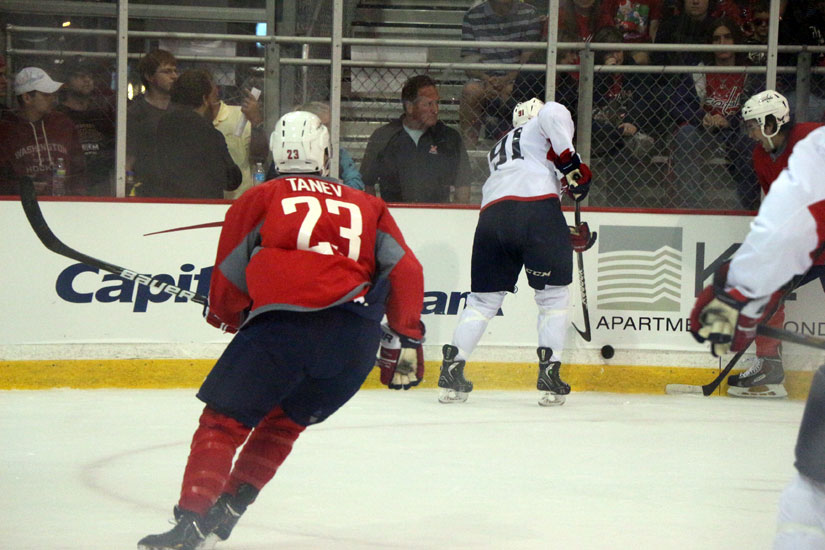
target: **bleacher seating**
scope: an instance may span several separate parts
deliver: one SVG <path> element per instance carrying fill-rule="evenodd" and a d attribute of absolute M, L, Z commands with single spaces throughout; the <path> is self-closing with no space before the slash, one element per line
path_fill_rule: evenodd
<path fill-rule="evenodd" d="M 357 6 L 352 25 L 352 36 L 358 38 L 435 40 L 459 40 L 461 36 L 461 25 L 464 13 L 474 4 L 475 0 L 361 0 Z M 406 76 L 424 71 L 407 69 L 405 74 L 400 76 L 398 69 L 388 68 L 379 70 L 385 75 L 387 84 L 354 91 L 350 81 L 344 84 L 341 113 L 341 144 L 351 152 L 357 163 L 361 160 L 368 139 L 374 130 L 402 113 L 400 98 L 400 84 Z M 458 128 L 458 107 L 460 94 L 465 78 L 464 71 L 453 71 L 429 70 L 428 74 L 438 82 L 441 100 L 440 109 L 440 119 L 453 127 Z M 459 48 L 427 47 L 426 62 L 460 62 Z M 479 149 L 471 152 L 474 158 L 487 153 Z"/>

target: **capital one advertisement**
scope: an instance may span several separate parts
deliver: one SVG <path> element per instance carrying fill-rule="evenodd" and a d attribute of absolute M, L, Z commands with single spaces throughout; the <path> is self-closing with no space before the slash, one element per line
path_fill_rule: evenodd
<path fill-rule="evenodd" d="M 689 334 L 688 317 L 697 292 L 709 282 L 715 269 L 733 254 L 748 232 L 750 216 L 666 214 L 585 211 L 582 216 L 599 236 L 594 246 L 583 254 L 592 340 L 586 343 L 573 326 L 585 330 L 579 284 L 574 261 L 566 350 L 597 350 L 607 343 L 617 349 L 687 352 L 703 351 Z M 51 252 L 38 241 L 16 200 L 0 200 L 4 232 L 2 241 L 3 275 L 0 298 L 5 320 L 0 336 L 0 349 L 5 357 L 39 358 L 37 349 L 93 349 L 113 344 L 139 349 L 146 344 L 164 344 L 166 357 L 180 350 L 224 344 L 230 337 L 203 322 L 201 306 L 159 290 L 106 273 Z M 228 204 L 200 204 L 42 200 L 41 209 L 53 232 L 66 244 L 82 253 L 200 294 L 207 294 L 220 226 Z M 391 210 L 407 241 L 425 268 L 425 296 L 422 318 L 427 327 L 427 346 L 435 347 L 448 343 L 469 291 L 472 242 L 478 210 L 468 209 L 395 207 Z M 498 315 L 490 323 L 478 349 L 508 350 L 536 347 L 536 310 L 531 289 L 522 273 L 516 293 L 508 295 Z M 793 295 L 787 305 L 786 328 L 825 337 L 822 285 L 816 280 Z M 565 212 L 572 225 L 572 212 Z"/>

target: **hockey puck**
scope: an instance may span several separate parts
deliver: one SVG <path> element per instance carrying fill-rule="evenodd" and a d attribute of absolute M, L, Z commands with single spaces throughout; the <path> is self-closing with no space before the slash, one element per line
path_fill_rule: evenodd
<path fill-rule="evenodd" d="M 601 349 L 601 356 L 606 359 L 611 359 L 614 355 L 614 349 L 612 346 L 608 345 L 604 345 Z"/>

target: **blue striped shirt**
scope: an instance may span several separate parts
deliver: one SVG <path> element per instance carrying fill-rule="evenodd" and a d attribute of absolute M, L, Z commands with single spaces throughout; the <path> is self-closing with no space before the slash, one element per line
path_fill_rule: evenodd
<path fill-rule="evenodd" d="M 538 14 L 533 6 L 519 1 L 514 1 L 510 13 L 501 17 L 492 10 L 490 2 L 486 1 L 469 9 L 464 16 L 462 26 L 462 41 L 506 41 L 510 42 L 525 41 L 539 41 L 541 37 L 541 26 Z M 522 50 L 518 49 L 488 48 L 468 48 L 461 49 L 461 56 L 480 54 L 482 63 L 519 63 Z"/>

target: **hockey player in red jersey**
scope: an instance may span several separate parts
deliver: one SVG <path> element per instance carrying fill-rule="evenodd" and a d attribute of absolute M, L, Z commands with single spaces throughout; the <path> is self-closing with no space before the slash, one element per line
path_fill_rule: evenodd
<path fill-rule="evenodd" d="M 383 201 L 327 177 L 330 155 L 329 133 L 315 114 L 294 111 L 279 119 L 269 145 L 281 176 L 248 190 L 229 207 L 222 229 L 209 293 L 208 323 L 236 333 L 196 394 L 206 404 L 193 438 L 175 516 L 177 525 L 166 533 L 144 537 L 137 547 L 150 550 L 211 548 L 211 543 L 226 539 L 242 513 L 279 468 L 306 427 L 324 421 L 355 394 L 375 364 L 376 351 L 381 341 L 382 379 L 407 387 L 416 384 L 416 350 L 422 339 L 423 272 Z M 388 325 L 380 325 L 385 314 Z"/>
<path fill-rule="evenodd" d="M 503 302 L 507 292 L 513 292 L 520 273 L 524 267 L 537 307 L 539 373 L 537 381 L 540 406 L 562 405 L 571 387 L 560 379 L 561 358 L 567 327 L 566 323 L 572 270 L 573 245 L 584 248 L 591 239 L 585 223 L 571 236 L 561 208 L 561 195 L 566 192 L 578 201 L 587 195 L 591 177 L 590 170 L 573 148 L 574 125 L 569 111 L 562 104 L 534 99 L 516 105 L 513 115 L 514 128 L 497 143 L 488 155 L 490 174 L 483 187 L 481 209 L 473 243 L 470 293 L 453 334 L 452 342 L 443 347 L 443 360 L 438 383 L 441 403 L 465 403 L 473 386 L 463 375 L 465 363 Z"/>
<path fill-rule="evenodd" d="M 825 245 L 825 172 L 822 168 L 825 157 L 825 128 L 817 128 L 797 143 L 789 158 L 787 167 L 774 181 L 744 242 L 734 255 L 715 275 L 713 284 L 704 289 L 693 308 L 690 323 L 694 336 L 700 341 L 708 340 L 715 355 L 743 349 L 754 339 L 756 327 L 781 291 L 789 285 L 792 278 L 806 274 Z M 780 498 L 778 529 L 774 544 L 774 550 L 809 550 L 825 548 L 825 414 L 825 364 L 815 372 L 797 440 L 795 466 L 798 472 Z"/>
<path fill-rule="evenodd" d="M 798 142 L 823 123 L 791 123 L 788 100 L 772 89 L 753 95 L 743 106 L 742 113 L 748 135 L 757 142 L 753 152 L 754 169 L 763 192 L 767 194 L 772 184 L 788 164 L 788 159 Z M 780 341 L 759 335 L 756 339 L 756 358 L 743 373 L 729 376 L 728 395 L 740 397 L 785 397 L 787 393 L 784 387 L 784 371 L 782 363 Z M 779 309 L 768 321 L 769 325 L 781 328 L 785 320 L 784 306 L 780 305 Z M 823 266 L 816 265 L 799 285 L 817 278 L 825 273 Z"/>

